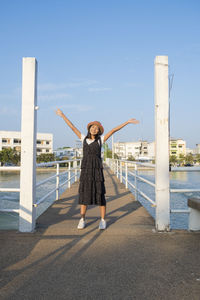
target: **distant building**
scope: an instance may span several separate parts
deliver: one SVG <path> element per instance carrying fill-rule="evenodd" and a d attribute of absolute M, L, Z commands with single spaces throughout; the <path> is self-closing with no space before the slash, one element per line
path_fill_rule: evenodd
<path fill-rule="evenodd" d="M 187 148 L 186 149 L 186 155 L 189 154 L 195 154 L 195 149 Z"/>
<path fill-rule="evenodd" d="M 154 160 L 155 158 L 155 142 L 139 141 L 137 142 L 120 142 L 114 143 L 114 153 L 115 153 L 122 159 L 128 159 L 128 157 L 132 156 L 137 160 L 143 160 L 141 161 L 148 160 Z M 170 155 L 175 155 L 178 159 L 180 155 L 181 154 L 186 155 L 186 143 L 184 140 L 180 139 L 171 139 L 170 142 Z M 199 146 L 196 151 L 199 151 L 200 154 L 200 144 L 198 144 Z"/>
<path fill-rule="evenodd" d="M 149 142 L 147 146 L 148 148 L 148 152 L 147 156 L 151 159 L 154 160 L 155 158 L 155 142 L 150 142 L 150 144 Z"/>
<path fill-rule="evenodd" d="M 140 154 L 141 142 L 116 142 L 118 143 L 114 143 L 114 153 L 118 155 L 119 157 L 123 159 L 127 159 L 128 157 L 133 156 L 134 158 L 138 158 Z"/>
<path fill-rule="evenodd" d="M 139 141 L 137 142 L 120 142 L 114 143 L 114 153 L 118 155 L 121 159 L 127 159 L 132 156 L 133 157 L 137 160 L 149 160 L 153 158 L 153 154 L 151 158 L 149 157 L 148 152 L 149 143 L 146 141 Z"/>
<path fill-rule="evenodd" d="M 170 156 L 174 155 L 174 157 L 175 155 L 178 159 L 181 154 L 185 156 L 186 154 L 186 141 L 185 141 L 181 139 L 170 139 Z"/>
<path fill-rule="evenodd" d="M 196 148 L 193 150 L 193 154 L 200 154 L 200 144 L 196 144 Z"/>
<path fill-rule="evenodd" d="M 68 147 L 70 148 L 64 148 L 56 150 L 55 150 L 52 152 L 56 155 L 55 156 L 59 158 L 68 157 L 68 159 L 71 159 L 75 157 L 81 157 L 82 155 L 82 147 L 81 149 L 79 148 L 72 148 Z"/>
<path fill-rule="evenodd" d="M 0 151 L 3 149 L 7 148 L 11 148 L 16 150 L 19 154 L 21 151 L 21 132 L 15 131 L 0 131 Z M 39 155 L 43 153 L 52 153 L 53 151 L 53 134 L 49 133 L 37 133 L 37 143 L 36 147 L 37 151 L 37 155 Z"/>
<path fill-rule="evenodd" d="M 80 140 L 76 140 L 75 144 L 75 148 L 82 148 L 82 141 Z"/>

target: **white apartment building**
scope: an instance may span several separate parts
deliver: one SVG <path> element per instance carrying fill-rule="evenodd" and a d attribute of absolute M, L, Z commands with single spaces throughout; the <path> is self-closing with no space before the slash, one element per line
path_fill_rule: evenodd
<path fill-rule="evenodd" d="M 55 156 L 60 158 L 65 157 L 69 157 L 67 158 L 72 159 L 74 157 L 82 157 L 82 148 L 69 148 L 71 147 L 67 148 L 59 149 L 53 151 L 53 152 L 55 155 Z"/>
<path fill-rule="evenodd" d="M 0 151 L 5 148 L 10 148 L 14 149 L 18 152 L 22 151 L 21 150 L 21 132 L 15 131 L 0 131 Z M 39 155 L 43 153 L 52 153 L 53 151 L 53 134 L 49 133 L 37 133 L 37 155 Z"/>
<path fill-rule="evenodd" d="M 186 141 L 185 141 L 181 139 L 170 139 L 170 156 L 174 155 L 174 157 L 175 155 L 178 159 L 180 155 L 181 154 L 185 156 L 186 154 Z"/>
<path fill-rule="evenodd" d="M 148 160 L 148 145 L 147 141 L 140 141 L 136 142 L 120 142 L 114 143 L 114 153 L 116 153 L 120 158 L 124 159 L 128 159 L 128 157 L 133 156 L 136 160 L 141 158 L 147 158 Z"/>
<path fill-rule="evenodd" d="M 147 148 L 148 146 L 147 150 L 148 148 L 147 152 L 148 152 L 147 156 L 151 159 L 155 159 L 155 142 L 150 142 L 149 144 L 148 142 Z"/>
<path fill-rule="evenodd" d="M 200 154 L 200 144 L 196 144 L 196 148 L 193 150 L 193 154 Z"/>
<path fill-rule="evenodd" d="M 123 159 L 127 159 L 128 157 L 132 156 L 136 158 L 139 157 L 140 153 L 140 151 L 141 143 L 139 142 L 116 142 L 118 143 L 114 143 L 113 148 L 114 146 L 114 153 L 118 155 L 119 157 Z"/>
<path fill-rule="evenodd" d="M 128 159 L 128 157 L 132 156 L 137 160 L 151 160 L 155 159 L 155 142 L 139 141 L 137 142 L 120 142 L 114 143 L 114 153 L 115 153 L 122 159 Z M 170 155 L 175 155 L 178 159 L 180 155 L 181 154 L 186 155 L 186 141 L 185 141 L 181 139 L 171 139 L 170 142 Z M 200 144 L 197 144 L 196 151 L 196 153 L 200 153 Z"/>

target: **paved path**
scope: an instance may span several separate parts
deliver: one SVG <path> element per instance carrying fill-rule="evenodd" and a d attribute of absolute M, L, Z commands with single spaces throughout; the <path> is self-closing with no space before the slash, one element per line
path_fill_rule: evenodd
<path fill-rule="evenodd" d="M 130 299 L 163 299 L 188 299 L 200 300 L 200 234 L 181 231 L 173 231 L 169 233 L 158 233 L 154 231 L 154 221 L 140 204 L 134 200 L 133 195 L 121 185 L 114 175 L 106 168 L 105 172 L 107 195 L 107 214 L 108 228 L 104 231 L 98 231 L 99 217 L 99 210 L 97 206 L 87 210 L 87 227 L 82 231 L 76 229 L 79 218 L 79 208 L 77 204 L 77 183 L 64 193 L 61 198 L 38 219 L 38 226 L 36 232 L 31 234 L 25 234 L 12 231 L 0 231 L 0 253 L 1 275 L 0 285 L 1 289 L 0 299 L 26 300 L 55 299 Z"/>

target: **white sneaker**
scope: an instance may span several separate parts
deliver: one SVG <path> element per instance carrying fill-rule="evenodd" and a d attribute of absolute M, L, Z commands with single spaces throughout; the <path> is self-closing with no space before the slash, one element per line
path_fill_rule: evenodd
<path fill-rule="evenodd" d="M 99 229 L 103 230 L 106 229 L 106 221 L 103 219 L 102 218 L 99 224 Z"/>
<path fill-rule="evenodd" d="M 77 228 L 80 229 L 84 229 L 86 225 L 86 223 L 84 219 L 82 218 L 81 218 L 78 224 Z"/>

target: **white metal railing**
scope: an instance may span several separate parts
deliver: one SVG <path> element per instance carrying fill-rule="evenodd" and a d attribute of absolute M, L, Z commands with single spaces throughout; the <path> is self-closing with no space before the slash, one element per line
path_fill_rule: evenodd
<path fill-rule="evenodd" d="M 63 186 L 68 183 L 68 188 L 72 187 L 71 186 L 71 181 L 74 177 L 74 181 L 76 182 L 78 178 L 78 173 L 80 169 L 80 167 L 81 159 L 74 159 L 70 160 L 58 161 L 44 163 L 36 164 L 37 167 L 43 167 L 52 166 L 56 165 L 56 174 L 45 179 L 41 181 L 36 184 L 36 188 L 44 184 L 54 178 L 56 178 L 56 184 L 54 189 L 47 193 L 34 204 L 32 206 L 36 207 L 43 202 L 52 194 L 56 191 L 56 200 L 60 199 L 59 198 L 59 189 Z M 0 171 L 20 171 L 22 167 L 0 167 Z M 20 188 L 0 188 L 0 192 L 19 192 L 20 194 Z M 62 163 L 68 163 L 68 170 L 63 172 L 60 172 L 60 164 L 64 164 Z M 2 212 L 15 212 L 19 213 L 19 209 L 12 209 L 0 208 L 1 213 Z M 67 173 L 68 175 L 68 179 L 64 181 L 64 182 L 60 184 L 60 176 L 66 175 Z M 73 163 L 73 168 L 71 168 L 71 163 Z M 72 172 L 74 172 L 74 175 L 72 175 Z"/>
<path fill-rule="evenodd" d="M 20 171 L 21 169 L 20 167 L 14 166 L 10 167 L 9 165 L 8 167 L 2 166 L 4 167 L 0 167 L 0 171 Z M 20 188 L 0 188 L 0 192 L 20 192 Z M 19 213 L 19 209 L 10 209 L 0 208 L 0 212 L 12 212 Z"/>
<path fill-rule="evenodd" d="M 43 167 L 52 166 L 56 165 L 56 174 L 47 178 L 46 179 L 41 181 L 36 184 L 36 188 L 40 186 L 54 178 L 56 178 L 56 187 L 52 190 L 46 194 L 41 198 L 34 204 L 34 207 L 36 207 L 43 202 L 52 194 L 55 192 L 56 192 L 56 200 L 60 199 L 59 198 L 59 189 L 63 186 L 68 183 L 68 188 L 72 187 L 71 186 L 71 181 L 74 177 L 74 181 L 76 182 L 78 177 L 78 170 L 80 170 L 80 167 L 81 159 L 73 159 L 71 160 L 57 161 L 45 163 L 41 163 L 36 165 L 38 167 Z M 60 164 L 64 164 L 62 163 L 68 163 L 68 170 L 60 173 Z M 69 178 L 62 183 L 60 183 L 60 176 L 66 175 L 67 173 Z M 73 163 L 73 168 L 71 168 L 71 163 Z M 72 172 L 74 172 L 74 175 L 72 175 Z"/>
<path fill-rule="evenodd" d="M 170 193 L 187 193 L 196 192 L 200 192 L 200 189 L 170 189 Z M 173 213 L 185 213 L 189 214 L 190 213 L 190 209 L 170 209 L 170 212 Z"/>
<path fill-rule="evenodd" d="M 135 193 L 135 198 L 137 201 L 137 195 L 139 194 L 144 198 L 151 203 L 152 206 L 156 206 L 156 202 L 152 199 L 137 187 L 137 180 L 143 181 L 145 183 L 154 187 L 156 187 L 154 183 L 138 175 L 138 166 L 142 167 L 155 168 L 155 164 L 146 163 L 142 163 L 133 161 L 129 161 L 114 159 L 110 159 L 108 160 L 107 161 L 108 165 L 113 171 L 120 180 L 121 184 L 122 183 L 124 178 L 125 185 L 127 189 L 129 185 L 130 186 L 134 189 Z M 134 180 L 134 184 L 129 180 L 128 179 L 128 175 L 133 176 Z M 132 172 L 128 170 L 128 165 L 130 168 L 130 166 L 134 168 L 134 172 Z M 123 176 L 123 171 L 124 169 L 125 176 Z"/>
<path fill-rule="evenodd" d="M 147 195 L 137 187 L 137 181 L 139 180 L 155 188 L 156 184 L 155 183 L 150 181 L 143 177 L 138 175 L 138 166 L 142 167 L 146 167 L 155 168 L 155 164 L 146 163 L 142 163 L 133 161 L 129 161 L 114 159 L 107 159 L 107 163 L 108 165 L 113 171 L 120 180 L 121 184 L 124 180 L 126 188 L 130 186 L 134 189 L 135 193 L 135 198 L 137 201 L 137 196 L 138 192 L 143 198 L 150 202 L 153 207 L 156 207 L 156 202 Z M 200 189 L 176 189 L 172 188 L 174 189 L 170 189 L 170 193 L 183 193 L 200 192 Z M 190 213 L 190 209 L 170 209 L 170 213 L 186 213 L 186 214 Z M 128 175 L 129 175 L 133 176 L 134 180 L 134 184 L 128 180 Z M 128 166 L 130 166 L 134 168 L 134 172 L 130 171 L 128 171 Z M 124 170 L 125 176 L 122 175 L 123 171 Z M 123 167 L 124 164 L 124 168 Z"/>

